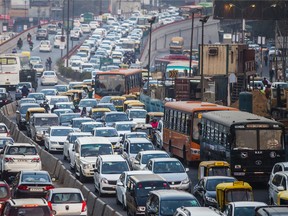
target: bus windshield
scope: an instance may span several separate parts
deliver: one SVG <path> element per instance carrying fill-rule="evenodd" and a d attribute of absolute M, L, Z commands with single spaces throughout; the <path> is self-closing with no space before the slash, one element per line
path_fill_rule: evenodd
<path fill-rule="evenodd" d="M 120 95 L 124 94 L 125 77 L 122 75 L 114 75 L 104 74 L 102 75 L 97 75 L 97 78 L 95 84 L 96 89 L 96 93 L 97 93 L 102 96 L 107 95 L 115 94 Z"/>
<path fill-rule="evenodd" d="M 268 130 L 263 129 L 259 130 L 259 148 L 261 149 L 258 149 L 257 144 L 258 144 L 257 133 L 257 129 L 251 130 L 244 130 L 238 129 L 240 130 L 235 130 L 236 138 L 235 148 L 238 149 L 260 150 L 279 150 L 283 149 L 282 145 L 281 144 L 282 131 L 280 130 Z"/>

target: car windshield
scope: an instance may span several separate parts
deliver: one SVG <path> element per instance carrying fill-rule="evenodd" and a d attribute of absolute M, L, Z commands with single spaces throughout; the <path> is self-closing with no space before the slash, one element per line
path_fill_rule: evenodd
<path fill-rule="evenodd" d="M 143 110 L 144 111 L 140 110 L 134 110 L 136 111 L 132 111 L 128 112 L 130 113 L 130 118 L 146 118 L 147 111 Z"/>
<path fill-rule="evenodd" d="M 39 64 L 38 64 L 33 66 L 35 68 L 44 68 L 44 66 Z"/>
<path fill-rule="evenodd" d="M 154 148 L 152 144 L 148 143 L 131 143 L 130 146 L 130 153 L 135 154 L 137 154 L 141 151 L 152 150 L 154 150 Z"/>
<path fill-rule="evenodd" d="M 58 109 L 54 110 L 54 113 L 59 116 L 61 114 L 70 113 L 74 113 L 72 109 Z"/>
<path fill-rule="evenodd" d="M 86 122 L 91 122 L 94 120 L 89 118 L 88 118 L 85 118 L 81 119 L 73 120 L 72 127 L 75 128 L 80 128 L 81 124 L 81 123 Z"/>
<path fill-rule="evenodd" d="M 22 88 L 25 84 L 27 88 L 31 88 L 31 86 L 32 88 L 31 83 L 18 83 L 17 86 L 17 88 Z"/>
<path fill-rule="evenodd" d="M 41 90 L 40 92 L 46 95 L 53 96 L 57 95 L 56 94 L 56 91 L 52 89 L 53 90 L 47 89 L 49 90 Z"/>
<path fill-rule="evenodd" d="M 51 132 L 51 136 L 68 136 L 69 133 L 74 131 L 72 130 L 74 129 L 64 129 L 60 128 L 62 129 L 52 129 Z"/>
<path fill-rule="evenodd" d="M 218 179 L 211 179 L 207 180 L 206 186 L 206 190 L 209 191 L 216 191 L 216 186 L 221 183 L 232 182 L 233 182 L 236 180 L 232 178 L 230 179 L 224 178 L 226 179 L 220 179 L 216 178 Z"/>
<path fill-rule="evenodd" d="M 41 93 L 42 94 L 30 94 L 29 93 L 28 98 L 35 98 L 37 100 L 44 100 L 45 99 L 45 95 Z"/>
<path fill-rule="evenodd" d="M 81 157 L 97 157 L 99 155 L 112 155 L 113 153 L 113 151 L 111 145 L 107 144 L 85 144 L 81 146 Z"/>
<path fill-rule="evenodd" d="M 75 108 L 73 104 L 74 103 L 56 103 L 56 107 L 60 109 L 74 109 Z"/>
<path fill-rule="evenodd" d="M 64 98 L 51 98 L 50 101 L 50 105 L 54 105 L 59 102 L 69 102 L 68 96 L 66 99 L 66 97 Z"/>
<path fill-rule="evenodd" d="M 56 117 L 38 117 L 36 118 L 35 119 L 35 126 L 57 126 L 58 124 L 58 118 Z"/>
<path fill-rule="evenodd" d="M 80 113 L 72 113 L 68 115 L 60 115 L 60 123 L 65 123 L 69 122 L 70 124 L 70 122 L 73 118 L 80 117 Z"/>
<path fill-rule="evenodd" d="M 26 173 L 22 175 L 21 181 L 24 182 L 38 182 L 49 183 L 51 182 L 49 177 L 48 174 L 32 173 L 27 173 L 26 175 Z"/>
<path fill-rule="evenodd" d="M 134 126 L 134 124 L 118 124 L 120 125 L 116 125 L 116 130 L 119 131 L 131 131 L 131 130 Z"/>
<path fill-rule="evenodd" d="M 105 121 L 106 122 L 112 122 L 125 121 L 129 121 L 129 120 L 126 114 L 124 113 L 116 113 L 114 114 L 110 114 L 106 116 Z"/>
<path fill-rule="evenodd" d="M 81 100 L 79 104 L 79 107 L 95 107 L 97 105 L 97 101 L 95 100 Z"/>
<path fill-rule="evenodd" d="M 105 113 L 105 112 L 100 111 L 98 112 L 94 112 L 92 113 L 92 117 L 93 119 L 97 119 L 103 117 Z"/>
<path fill-rule="evenodd" d="M 22 216 L 26 215 L 33 216 L 46 216 L 51 215 L 50 211 L 48 206 L 39 206 L 35 205 L 33 208 L 29 207 L 22 207 L 22 206 L 15 208 L 11 208 L 11 210 L 10 214 L 13 215 Z"/>
<path fill-rule="evenodd" d="M 25 98 L 20 100 L 20 104 L 25 103 L 36 103 L 36 100 L 33 98 Z"/>
<path fill-rule="evenodd" d="M 142 157 L 141 163 L 143 164 L 147 164 L 150 159 L 155 158 L 169 158 L 169 155 L 165 153 L 161 153 L 163 154 L 143 154 Z"/>
<path fill-rule="evenodd" d="M 98 103 L 97 108 L 107 108 L 111 110 L 112 111 L 116 111 L 116 109 L 114 105 L 115 104 L 99 104 Z"/>
<path fill-rule="evenodd" d="M 235 207 L 234 212 L 234 216 L 243 216 L 254 215 L 255 213 L 255 206 L 248 206 L 244 207 Z"/>
<path fill-rule="evenodd" d="M 212 167 L 208 169 L 208 176 L 229 176 L 231 175 L 230 168 L 225 166 L 214 166 L 216 167 Z"/>
<path fill-rule="evenodd" d="M 46 76 L 56 76 L 55 73 L 56 72 L 51 72 L 53 71 L 49 72 L 44 72 L 43 75 Z"/>
<path fill-rule="evenodd" d="M 128 134 L 127 133 L 126 138 L 147 138 L 147 134 L 145 133 L 130 133 L 132 134 Z"/>
<path fill-rule="evenodd" d="M 154 190 L 169 189 L 169 187 L 168 183 L 161 181 L 154 181 L 150 182 L 141 182 L 136 185 L 136 196 L 139 197 L 148 197 L 150 191 Z"/>
<path fill-rule="evenodd" d="M 84 132 L 92 132 L 94 128 L 101 127 L 103 127 L 103 124 L 99 124 L 95 123 L 97 124 L 93 124 L 83 125 L 81 127 L 81 131 Z"/>
<path fill-rule="evenodd" d="M 37 153 L 36 148 L 31 146 L 32 147 L 28 146 L 10 146 L 8 150 L 7 149 L 7 154 L 10 155 L 37 155 Z"/>
<path fill-rule="evenodd" d="M 68 87 L 66 86 L 55 86 L 55 89 L 59 92 L 64 92 L 68 91 Z"/>
<path fill-rule="evenodd" d="M 34 104 L 32 105 L 26 106 L 22 106 L 20 109 L 20 113 L 22 114 L 26 114 L 26 113 L 29 108 L 38 107 L 40 106 L 38 104 Z"/>
<path fill-rule="evenodd" d="M 153 168 L 154 173 L 185 173 L 185 170 L 181 162 L 177 161 L 158 161 L 154 163 L 154 170 Z"/>
<path fill-rule="evenodd" d="M 102 167 L 101 173 L 104 174 L 120 174 L 124 172 L 125 171 L 129 171 L 129 169 L 127 163 L 128 162 L 122 161 L 124 162 L 120 161 L 116 161 L 118 162 L 103 162 Z"/>
<path fill-rule="evenodd" d="M 253 196 L 252 191 L 247 190 L 245 189 L 239 190 L 233 189 L 235 190 L 228 190 L 226 193 L 226 198 L 227 202 L 231 202 L 244 201 L 251 201 L 253 200 Z"/>
<path fill-rule="evenodd" d="M 83 135 L 77 134 L 79 135 L 74 135 L 69 137 L 68 139 L 70 143 L 74 143 L 75 142 L 77 138 L 82 137 L 89 137 L 89 135 L 85 135 L 87 134 Z M 91 135 L 92 137 L 92 134 Z"/>
<path fill-rule="evenodd" d="M 117 130 L 115 129 L 98 129 L 97 131 L 96 129 L 95 136 L 108 137 L 117 137 L 118 135 Z"/>
<path fill-rule="evenodd" d="M 176 210 L 178 208 L 182 206 L 189 207 L 198 207 L 199 205 L 199 204 L 196 199 L 190 198 L 192 199 L 186 200 L 178 200 L 180 199 L 172 200 L 165 200 L 161 201 L 160 208 L 160 215 L 167 216 L 172 216 Z"/>
<path fill-rule="evenodd" d="M 72 193 L 66 192 L 68 193 L 56 193 L 54 194 L 53 192 L 52 200 L 51 198 L 52 203 L 82 203 L 83 200 L 81 194 L 79 193 Z"/>

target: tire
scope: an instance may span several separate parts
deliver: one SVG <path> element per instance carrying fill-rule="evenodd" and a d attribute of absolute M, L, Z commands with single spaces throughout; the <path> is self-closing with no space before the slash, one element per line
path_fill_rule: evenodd
<path fill-rule="evenodd" d="M 81 183 L 85 183 L 86 181 L 86 177 L 82 174 L 82 170 L 80 168 L 79 175 L 79 179 Z"/>

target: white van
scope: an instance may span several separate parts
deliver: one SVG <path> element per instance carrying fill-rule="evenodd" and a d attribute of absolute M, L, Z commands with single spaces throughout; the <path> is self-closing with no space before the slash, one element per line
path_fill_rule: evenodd
<path fill-rule="evenodd" d="M 53 47 L 56 48 L 60 48 L 61 40 L 62 35 L 55 35 L 54 40 Z M 65 42 L 66 40 L 66 36 L 64 36 L 65 38 Z M 65 47 L 66 49 L 66 44 Z"/>
<path fill-rule="evenodd" d="M 75 142 L 75 144 L 72 150 L 70 166 L 75 169 L 75 172 L 77 176 L 79 176 L 81 182 L 84 183 L 88 177 L 93 177 L 97 157 L 100 155 L 112 155 L 113 153 L 113 148 L 111 143 L 107 138 L 103 137 L 79 137 Z"/>

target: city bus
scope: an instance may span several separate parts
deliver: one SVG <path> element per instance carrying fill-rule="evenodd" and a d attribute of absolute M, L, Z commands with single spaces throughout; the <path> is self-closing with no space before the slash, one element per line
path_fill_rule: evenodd
<path fill-rule="evenodd" d="M 272 169 L 275 163 L 286 161 L 284 137 L 285 133 L 285 129 L 283 124 L 279 122 L 246 112 L 240 111 L 229 112 L 227 111 L 219 111 L 215 112 L 203 113 L 201 121 L 201 129 L 200 150 L 201 160 L 223 160 L 229 162 L 231 169 L 231 174 L 239 180 L 250 181 L 261 181 L 267 183 Z"/>
<path fill-rule="evenodd" d="M 179 15 L 182 16 L 187 19 L 190 18 L 192 18 L 192 12 L 194 12 L 194 16 L 195 18 L 197 17 L 201 17 L 201 12 L 203 9 L 204 8 L 200 5 L 183 5 L 185 6 L 180 6 L 179 9 Z"/>
<path fill-rule="evenodd" d="M 211 103 L 204 102 L 198 101 L 177 101 L 175 102 L 166 102 L 164 106 L 163 131 L 163 148 L 168 152 L 180 158 L 183 158 L 186 163 L 200 161 L 200 135 L 199 126 L 203 113 L 212 111 L 225 110 L 234 111 L 238 109 L 230 107 L 223 106 Z"/>
<path fill-rule="evenodd" d="M 0 73 L 1 77 L 0 82 L 0 86 L 9 88 L 14 87 L 20 82 L 20 77 L 19 75 L 22 68 L 20 56 L 12 54 L 11 55 L 5 54 L 4 55 L 0 55 Z"/>
<path fill-rule="evenodd" d="M 206 15 L 211 16 L 213 12 L 213 2 L 201 2 L 196 5 L 204 8 L 202 10 L 202 15 Z"/>
<path fill-rule="evenodd" d="M 126 94 L 135 93 L 140 92 L 140 90 L 142 86 L 142 69 L 116 69 L 118 70 L 114 70 L 102 72 L 97 72 L 96 76 L 95 77 L 95 89 L 94 87 L 95 92 L 94 97 L 99 99 L 103 97 L 104 96 L 120 96 Z"/>

